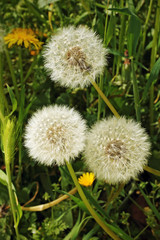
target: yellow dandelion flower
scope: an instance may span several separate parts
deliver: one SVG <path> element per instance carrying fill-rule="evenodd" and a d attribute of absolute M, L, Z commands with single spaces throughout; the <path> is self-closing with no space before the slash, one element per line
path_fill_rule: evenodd
<path fill-rule="evenodd" d="M 92 173 L 86 172 L 88 173 L 84 173 L 78 180 L 80 184 L 87 187 L 92 185 L 94 180 L 95 180 L 95 178 L 94 173 L 90 172 Z"/>
<path fill-rule="evenodd" d="M 16 44 L 19 46 L 20 45 L 24 44 L 24 47 L 30 49 L 32 44 L 37 50 L 40 49 L 43 43 L 44 42 L 41 42 L 37 39 L 35 34 L 33 30 L 31 29 L 15 28 L 17 29 L 13 29 L 11 33 L 10 33 L 4 37 L 5 43 L 9 45 L 8 46 L 9 48 Z"/>

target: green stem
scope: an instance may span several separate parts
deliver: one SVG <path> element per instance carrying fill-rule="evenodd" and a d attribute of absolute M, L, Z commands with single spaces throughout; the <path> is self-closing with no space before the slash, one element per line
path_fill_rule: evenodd
<path fill-rule="evenodd" d="M 110 109 L 115 116 L 115 117 L 120 118 L 120 116 L 116 110 L 107 98 L 98 86 L 94 81 L 91 81 L 92 84 L 99 94 L 104 101 Z"/>
<path fill-rule="evenodd" d="M 24 82 L 26 82 L 26 81 L 32 72 L 33 68 L 37 62 L 37 58 L 38 60 L 37 56 L 35 56 L 33 61 L 24 79 Z"/>
<path fill-rule="evenodd" d="M 106 15 L 105 22 L 104 35 L 104 39 L 103 42 L 105 46 L 106 43 L 107 32 L 108 18 L 108 12 L 109 0 L 107 2 Z"/>
<path fill-rule="evenodd" d="M 91 206 L 86 197 L 78 181 L 74 171 L 71 165 L 71 164 L 66 161 L 66 164 L 73 180 L 77 189 L 78 192 L 81 198 L 89 211 L 93 217 L 96 221 L 109 236 L 116 240 L 120 240 L 120 238 L 111 231 L 101 219 Z"/>
<path fill-rule="evenodd" d="M 15 92 L 15 94 L 18 101 L 19 99 L 19 94 L 17 84 L 16 77 L 15 76 L 13 67 L 10 56 L 9 55 L 8 51 L 5 47 L 5 52 L 9 68 L 11 75 L 14 88 Z"/>
<path fill-rule="evenodd" d="M 140 232 L 135 238 L 134 236 L 134 240 L 139 239 L 140 235 L 142 235 L 142 233 L 149 227 L 148 223 Z"/>
<path fill-rule="evenodd" d="M 106 44 L 107 31 L 108 17 L 108 12 L 109 0 L 107 3 L 106 15 L 105 22 L 104 34 L 104 38 L 103 43 L 105 47 Z M 100 118 L 102 104 L 102 100 L 99 94 L 98 97 L 98 109 L 97 120 L 101 119 Z M 100 77 L 99 87 L 101 90 L 102 92 L 103 90 L 103 78 L 101 74 Z"/>
<path fill-rule="evenodd" d="M 119 39 L 119 47 L 118 51 L 121 53 L 123 49 L 124 45 L 124 41 L 125 33 L 126 26 L 125 15 L 122 14 L 121 19 L 121 25 Z M 120 74 L 119 73 L 119 70 L 120 66 L 121 56 L 118 56 L 117 64 L 116 75 Z M 120 4 L 120 8 L 123 8 L 124 6 L 124 0 L 121 0 Z"/>
<path fill-rule="evenodd" d="M 143 168 L 145 171 L 149 171 L 148 172 L 160 177 L 160 171 L 152 168 L 148 166 L 144 166 Z"/>
<path fill-rule="evenodd" d="M 157 51 L 158 39 L 159 27 L 160 11 L 160 0 L 158 0 L 158 4 L 156 14 L 155 26 L 153 38 L 152 46 L 151 57 L 150 68 L 151 70 L 156 60 Z M 150 134 L 153 135 L 154 125 L 153 127 L 154 117 L 154 83 L 152 83 L 150 90 Z"/>
<path fill-rule="evenodd" d="M 152 8 L 153 0 L 150 0 L 149 9 L 148 7 L 148 12 L 144 26 L 143 36 L 142 45 L 142 53 L 144 50 L 145 42 L 146 38 L 146 34 L 148 26 L 149 19 L 151 14 Z"/>
<path fill-rule="evenodd" d="M 55 6 L 55 7 L 57 11 L 57 13 L 60 19 L 60 24 L 62 28 L 63 26 L 63 18 L 62 14 L 61 9 L 56 1 Z"/>
<path fill-rule="evenodd" d="M 101 97 L 102 96 L 98 95 L 98 107 L 97 120 L 100 120 L 101 111 L 102 101 Z M 101 90 L 102 92 L 103 90 L 103 79 L 101 74 L 100 77 L 99 87 Z"/>
<path fill-rule="evenodd" d="M 14 226 L 17 238 L 17 240 L 21 240 L 20 239 L 17 223 L 16 216 L 16 210 L 15 212 L 16 207 L 15 198 L 12 188 L 11 176 L 10 163 L 9 165 L 10 159 L 5 159 L 6 165 L 6 171 L 8 179 L 8 188 L 10 200 L 11 209 L 13 216 L 14 222 Z M 7 158 L 6 154 L 5 157 L 6 158 Z"/>
<path fill-rule="evenodd" d="M 137 121 L 139 121 L 140 123 L 141 119 L 141 114 L 140 105 L 140 101 L 138 87 L 136 76 L 134 67 L 133 58 L 131 61 L 132 74 L 133 84 L 134 101 L 135 106 L 136 116 Z"/>
<path fill-rule="evenodd" d="M 142 42 L 141 40 L 138 50 L 138 53 L 136 59 L 137 62 L 138 60 L 140 53 L 142 58 L 144 56 L 141 54 L 144 54 L 144 49 L 146 38 L 146 33 L 148 28 L 148 24 L 152 9 L 153 0 L 150 0 L 150 3 L 148 8 L 148 12 L 144 26 L 143 34 L 142 38 Z"/>
<path fill-rule="evenodd" d="M 21 47 L 18 48 L 19 62 L 20 73 L 21 85 L 23 82 L 23 67 L 22 58 Z"/>
<path fill-rule="evenodd" d="M 25 84 L 23 74 L 23 69 L 22 56 L 21 47 L 19 47 L 19 62 L 18 60 L 20 72 L 21 86 L 20 98 L 19 113 L 18 120 L 19 136 L 19 144 L 18 142 L 19 150 L 19 169 L 16 182 L 18 188 L 18 186 L 21 180 L 22 168 L 22 131 L 24 115 L 24 111 L 25 97 Z"/>
<path fill-rule="evenodd" d="M 16 182 L 16 186 L 19 187 L 20 184 L 19 184 L 21 180 L 22 170 L 22 129 L 20 126 L 19 137 L 19 141 L 18 146 L 19 150 L 18 155 L 19 162 L 18 171 Z"/>

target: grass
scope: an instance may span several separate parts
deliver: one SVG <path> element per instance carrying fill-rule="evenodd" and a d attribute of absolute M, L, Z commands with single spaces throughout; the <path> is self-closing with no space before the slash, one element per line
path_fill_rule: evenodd
<path fill-rule="evenodd" d="M 158 38 L 160 30 L 158 19 L 160 12 L 160 1 L 123 1 L 108 1 L 96 0 L 78 1 L 74 0 L 41 2 L 36 0 L 30 1 L 1 1 L 0 3 L 0 10 L 1 27 L 7 35 L 12 29 L 21 27 L 30 28 L 37 32 L 37 38 L 45 45 L 56 31 L 65 26 L 72 25 L 76 26 L 85 25 L 94 30 L 102 39 L 104 47 L 109 48 L 108 66 L 104 68 L 104 73 L 96 79 L 96 83 L 84 89 L 77 88 L 73 89 L 62 87 L 51 81 L 44 68 L 44 61 L 42 55 L 43 47 L 33 57 L 29 49 L 15 45 L 11 49 L 4 45 L 0 35 L 0 47 L 1 51 L 0 64 L 0 129 L 1 133 L 0 174 L 0 233 L 3 239 L 43 239 L 47 240 L 72 239 L 92 240 L 105 239 L 160 239 L 159 223 L 160 209 L 159 203 L 160 193 L 159 173 L 160 169 L 159 147 L 160 119 L 160 106 L 159 73 L 160 69 L 159 58 L 160 43 Z M 145 128 L 150 137 L 152 148 L 148 164 L 144 169 L 145 171 L 136 179 L 125 184 L 112 186 L 97 179 L 91 187 L 85 188 L 79 185 L 76 178 L 88 170 L 84 163 L 83 153 L 72 163 L 73 169 L 69 166 L 54 167 L 46 167 L 35 163 L 29 156 L 23 144 L 24 130 L 29 118 L 37 109 L 52 104 L 64 104 L 76 108 L 87 121 L 89 128 L 98 120 L 114 115 L 118 117 L 124 115 L 137 121 Z M 64 196 L 64 200 L 44 211 L 38 212 L 29 210 L 30 207 L 52 203 L 60 198 Z M 76 186 L 79 193 L 68 194 Z M 138 219 L 133 212 L 138 211 Z M 23 207 L 29 200 L 29 205 Z M 26 207 L 29 211 L 22 211 Z M 67 201 L 65 193 L 69 196 Z M 39 183 L 39 188 L 34 187 Z"/>

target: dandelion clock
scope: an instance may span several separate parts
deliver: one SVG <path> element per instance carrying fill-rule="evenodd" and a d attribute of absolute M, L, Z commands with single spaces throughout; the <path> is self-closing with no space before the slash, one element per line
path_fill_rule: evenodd
<path fill-rule="evenodd" d="M 85 144 L 85 140 L 86 124 L 78 112 L 72 108 L 64 106 L 53 105 L 55 106 L 44 107 L 36 112 L 31 118 L 28 123 L 26 127 L 25 135 L 25 139 L 24 143 L 29 152 L 29 155 L 33 158 L 38 162 L 42 164 L 49 165 L 58 164 L 56 165 L 61 165 L 65 164 L 65 161 L 69 162 L 69 160 L 74 158 L 78 156 L 81 151 L 83 151 Z"/>
<path fill-rule="evenodd" d="M 106 65 L 106 57 L 108 50 L 104 48 L 101 39 L 90 29 L 86 27 L 82 26 L 76 27 L 71 26 L 62 29 L 56 33 L 58 34 L 53 35 L 51 39 L 46 46 L 43 54 L 45 61 L 45 68 L 49 73 L 53 81 L 58 82 L 62 86 L 70 87 L 73 88 L 80 87 L 82 88 L 90 84 L 90 80 L 95 81 L 96 76 L 102 73 L 105 65 Z"/>
<path fill-rule="evenodd" d="M 128 120 L 124 117 L 118 118 L 112 117 L 107 120 L 105 119 L 98 122 L 94 125 L 88 134 L 86 143 L 85 154 L 85 160 L 88 167 L 99 179 L 111 184 L 122 183 L 126 183 L 131 179 L 137 177 L 139 173 L 143 171 L 143 167 L 147 164 L 147 158 L 150 153 L 150 144 L 148 136 L 143 128 L 139 124 L 132 120 Z"/>

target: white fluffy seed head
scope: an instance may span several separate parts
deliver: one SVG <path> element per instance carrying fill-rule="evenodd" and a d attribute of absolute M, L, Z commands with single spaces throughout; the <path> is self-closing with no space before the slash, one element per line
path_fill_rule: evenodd
<path fill-rule="evenodd" d="M 139 173 L 143 171 L 143 167 L 147 164 L 147 158 L 150 153 L 150 145 L 149 138 L 144 129 L 140 125 L 133 120 L 127 120 L 124 116 L 119 119 L 112 117 L 107 120 L 105 119 L 98 122 L 94 125 L 87 136 L 85 152 L 85 160 L 87 165 L 92 172 L 101 180 L 105 181 L 110 184 L 122 183 L 126 183 L 132 178 L 137 177 Z"/>
<path fill-rule="evenodd" d="M 90 79 L 95 80 L 96 76 L 102 73 L 105 65 L 107 64 L 106 57 L 108 50 L 104 48 L 101 39 L 90 29 L 86 27 L 82 26 L 76 27 L 70 26 L 61 30 L 51 38 L 50 42 L 46 46 L 43 55 L 45 59 L 45 67 L 50 74 L 52 80 L 59 83 L 62 86 L 74 88 L 78 87 L 82 88 L 90 84 Z"/>
<path fill-rule="evenodd" d="M 69 108 L 65 106 L 60 106 L 56 105 L 54 106 L 44 107 L 36 112 L 31 118 L 28 123 L 26 127 L 24 144 L 29 151 L 29 155 L 37 161 L 42 164 L 49 165 L 58 164 L 56 165 L 61 165 L 65 164 L 65 162 L 78 156 L 81 151 L 83 151 L 85 144 L 85 139 L 86 125 L 85 120 L 83 120 L 78 112 L 72 108 Z"/>

